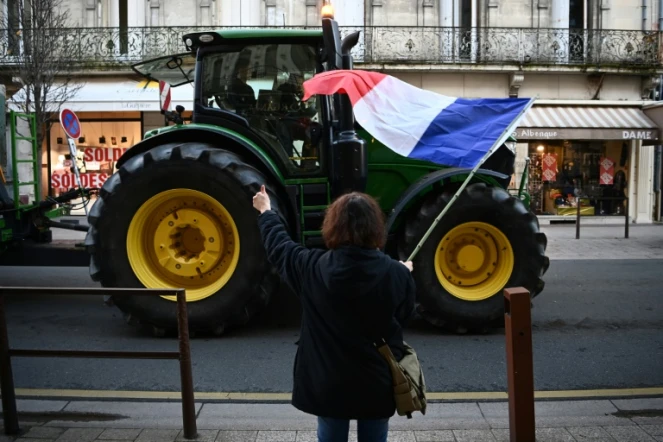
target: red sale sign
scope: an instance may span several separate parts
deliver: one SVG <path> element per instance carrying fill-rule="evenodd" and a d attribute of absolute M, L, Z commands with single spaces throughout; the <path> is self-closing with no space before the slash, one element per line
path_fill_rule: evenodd
<path fill-rule="evenodd" d="M 615 173 L 614 168 L 615 162 L 608 158 L 604 157 L 605 158 L 601 158 L 600 165 L 600 171 L 599 175 L 600 179 L 600 184 L 605 185 L 609 185 L 613 184 L 613 181 Z"/>
<path fill-rule="evenodd" d="M 557 154 L 544 154 L 542 160 L 542 175 L 543 181 L 555 181 L 557 172 Z"/>
<path fill-rule="evenodd" d="M 55 190 L 65 191 L 77 187 L 75 176 L 75 174 L 66 172 L 68 173 L 53 173 L 51 176 L 51 187 Z M 82 173 L 80 176 L 82 186 L 86 188 L 101 188 L 110 175 L 106 173 Z"/>
<path fill-rule="evenodd" d="M 111 163 L 117 162 L 128 148 L 104 148 L 82 147 L 77 149 L 83 153 L 83 160 L 87 163 L 97 163 L 103 168 Z M 54 190 L 62 192 L 77 187 L 75 176 L 69 169 L 72 165 L 71 160 L 65 159 L 62 165 L 63 169 L 59 168 L 53 171 L 51 175 L 51 186 Z M 107 173 L 92 171 L 80 174 L 82 187 L 95 188 L 101 188 L 110 175 Z"/>
<path fill-rule="evenodd" d="M 84 154 L 84 161 L 89 162 L 95 161 L 100 162 L 115 162 L 119 160 L 123 153 L 129 149 L 127 148 L 108 148 L 110 149 L 102 148 L 79 148 Z"/>

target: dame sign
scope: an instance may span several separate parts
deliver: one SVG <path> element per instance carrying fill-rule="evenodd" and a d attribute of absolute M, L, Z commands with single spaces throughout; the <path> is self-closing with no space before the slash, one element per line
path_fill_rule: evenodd
<path fill-rule="evenodd" d="M 625 139 L 648 140 L 654 140 L 658 138 L 654 134 L 653 130 L 644 130 L 642 131 L 622 131 L 622 138 Z"/>

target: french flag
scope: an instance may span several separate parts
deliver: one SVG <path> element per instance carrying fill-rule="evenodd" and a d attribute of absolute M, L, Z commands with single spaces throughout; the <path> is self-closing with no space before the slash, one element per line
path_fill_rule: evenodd
<path fill-rule="evenodd" d="M 337 93 L 346 93 L 351 101 L 356 121 L 374 137 L 386 146 L 402 156 L 454 167 L 474 167 L 483 162 L 489 151 L 504 143 L 532 104 L 534 99 L 499 98 L 489 99 L 468 99 L 449 97 L 415 87 L 394 77 L 376 72 L 357 70 L 335 70 L 318 74 L 304 83 L 304 101 L 317 94 L 330 95 Z"/>

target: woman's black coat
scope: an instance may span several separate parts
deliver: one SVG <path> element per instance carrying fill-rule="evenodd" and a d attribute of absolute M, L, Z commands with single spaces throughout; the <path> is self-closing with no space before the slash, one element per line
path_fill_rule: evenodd
<path fill-rule="evenodd" d="M 301 411 L 318 416 L 347 419 L 379 419 L 394 416 L 395 410 L 391 373 L 386 363 L 372 343 L 383 337 L 388 342 L 396 358 L 401 359 L 403 352 L 403 340 L 402 327 L 414 312 L 415 284 L 412 275 L 404 265 L 379 251 L 350 246 L 328 251 L 306 248 L 291 240 L 278 215 L 273 211 L 266 211 L 257 218 L 269 261 L 276 267 L 281 277 L 300 298 L 303 310 L 299 344 L 294 365 L 294 382 L 292 404 Z"/>

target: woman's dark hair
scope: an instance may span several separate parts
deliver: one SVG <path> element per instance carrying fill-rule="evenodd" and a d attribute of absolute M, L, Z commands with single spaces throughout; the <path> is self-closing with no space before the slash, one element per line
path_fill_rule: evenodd
<path fill-rule="evenodd" d="M 322 230 L 323 239 L 327 248 L 334 249 L 346 245 L 352 245 L 372 249 L 383 248 L 386 242 L 386 234 L 383 213 L 378 204 L 371 196 L 358 192 L 352 192 L 339 197 L 327 210 L 323 223 Z"/>

